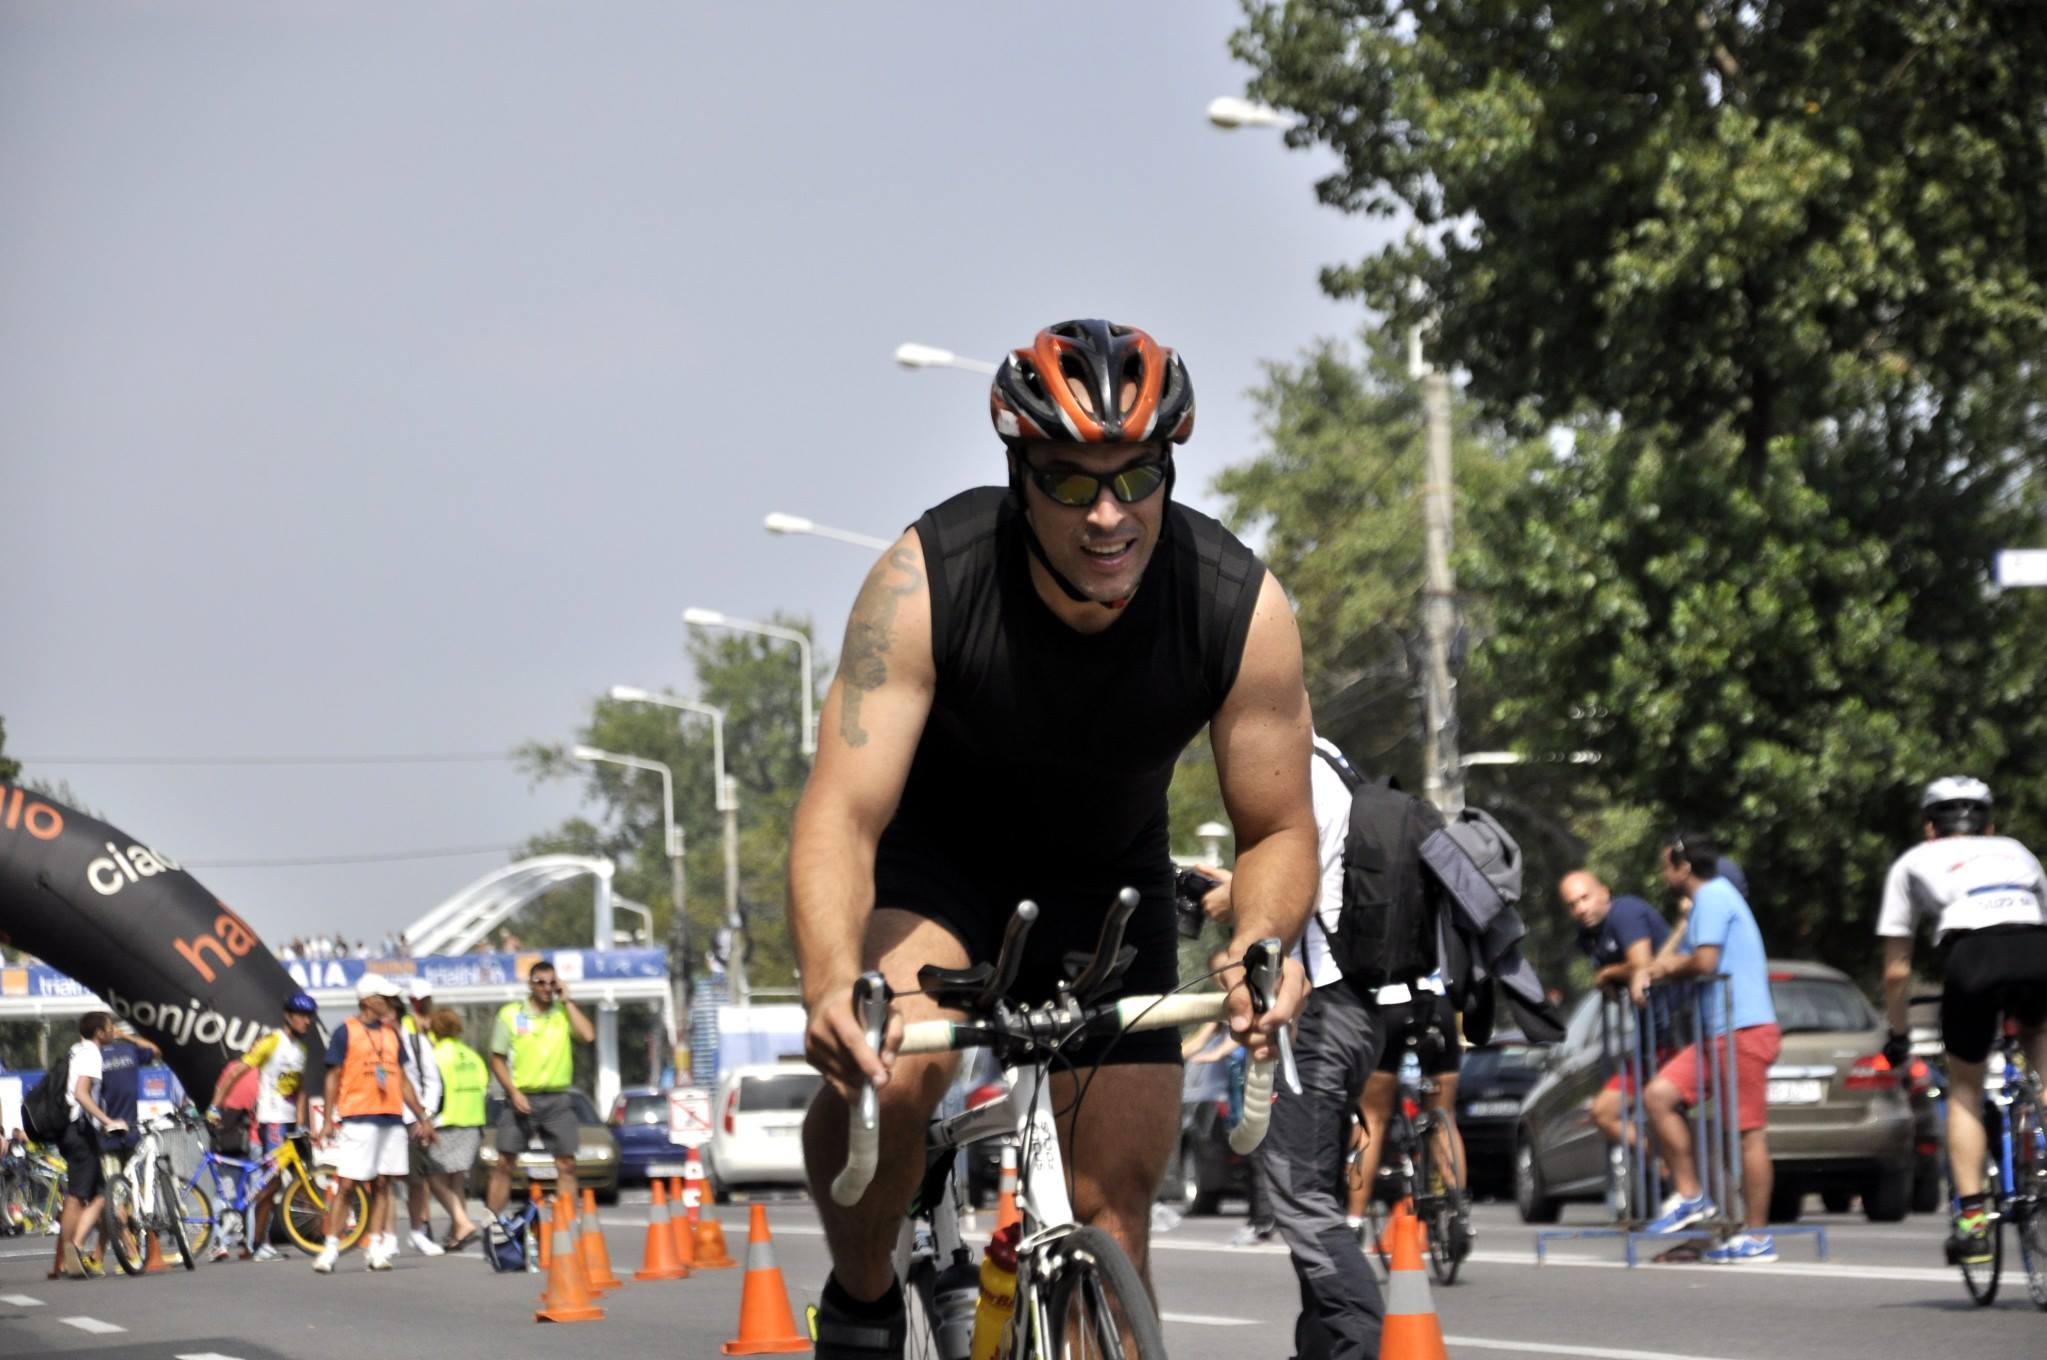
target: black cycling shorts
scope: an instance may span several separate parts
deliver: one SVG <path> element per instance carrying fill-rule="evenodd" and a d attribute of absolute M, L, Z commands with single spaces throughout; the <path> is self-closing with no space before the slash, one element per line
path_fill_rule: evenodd
<path fill-rule="evenodd" d="M 1942 1044 L 1950 1056 L 1972 1064 L 1985 1061 L 1998 1036 L 2000 1015 L 2008 1015 L 2027 1028 L 2047 1023 L 2047 927 L 2000 927 L 1962 933 L 1948 943 L 1941 1011 Z"/>
<path fill-rule="evenodd" d="M 1423 1047 L 1417 1051 L 1425 1060 L 1425 1075 L 1432 1077 L 1455 1076 L 1461 1069 L 1461 1044 L 1458 1037 L 1457 1016 L 1445 996 L 1417 992 L 1415 1001 L 1377 1007 L 1385 1036 L 1375 1071 L 1397 1076 L 1407 1051 L 1407 1037 L 1411 1032 Z M 1422 1037 L 1432 1024 L 1440 1036 L 1431 1041 Z"/>
<path fill-rule="evenodd" d="M 1051 1000 L 1058 982 L 1068 976 L 1063 963 L 1069 953 L 1092 956 L 1105 915 L 1121 883 L 1111 881 L 1099 891 L 1068 893 L 978 881 L 938 857 L 884 852 L 876 866 L 876 907 L 903 910 L 937 921 L 962 943 L 972 963 L 995 962 L 1009 918 L 1019 900 L 1028 896 L 1041 910 L 1027 937 L 1022 965 L 1010 994 L 1014 1000 L 1032 1002 Z M 1178 939 L 1169 877 L 1143 898 L 1127 925 L 1123 942 L 1139 951 L 1127 974 L 1100 999 L 1170 992 L 1178 985 Z M 1180 1035 L 1175 1027 L 1091 1040 L 1062 1051 L 1063 1061 L 1077 1067 L 1139 1063 L 1180 1063 Z"/>

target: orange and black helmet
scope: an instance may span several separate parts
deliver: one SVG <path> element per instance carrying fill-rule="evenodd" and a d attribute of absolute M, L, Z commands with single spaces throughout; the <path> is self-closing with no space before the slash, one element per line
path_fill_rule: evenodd
<path fill-rule="evenodd" d="M 999 435 L 1009 442 L 1032 439 L 1087 443 L 1187 442 L 1194 425 L 1194 397 L 1185 365 L 1173 350 L 1161 346 L 1143 330 L 1098 319 L 1061 322 L 1040 331 L 1030 347 L 1014 350 L 995 372 L 990 393 L 991 418 Z"/>

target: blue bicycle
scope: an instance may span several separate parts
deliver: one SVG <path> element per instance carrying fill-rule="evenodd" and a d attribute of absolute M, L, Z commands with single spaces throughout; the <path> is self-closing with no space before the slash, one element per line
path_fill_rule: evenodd
<path fill-rule="evenodd" d="M 217 1235 L 224 1246 L 252 1224 L 252 1211 L 273 1184 L 283 1185 L 275 1213 L 287 1236 L 307 1256 L 317 1255 L 324 1245 L 330 1196 L 337 1182 L 332 1174 L 311 1165 L 299 1146 L 303 1130 L 294 1129 L 280 1147 L 258 1159 L 227 1156 L 207 1145 L 196 1170 L 184 1186 L 189 1191 L 203 1180 L 211 1183 L 211 1210 L 203 1223 L 187 1220 L 195 1255 L 202 1254 Z M 352 1248 L 360 1238 L 368 1222 L 368 1198 L 361 1184 L 348 1186 L 352 1202 L 338 1242 L 342 1252 Z"/>
<path fill-rule="evenodd" d="M 2041 1074 L 2021 1067 L 2017 1028 L 2008 1021 L 1994 1050 L 1985 1081 L 1983 1119 L 1988 1139 L 1985 1180 L 1990 1259 L 1983 1263 L 1959 1265 L 1968 1292 L 1977 1305 L 1990 1305 L 1997 1295 L 2003 1261 L 2003 1228 L 2008 1222 L 2014 1229 L 2031 1299 L 2037 1307 L 2047 1311 L 2047 1128 Z M 1958 1198 L 1951 1207 L 1959 1214 Z"/>

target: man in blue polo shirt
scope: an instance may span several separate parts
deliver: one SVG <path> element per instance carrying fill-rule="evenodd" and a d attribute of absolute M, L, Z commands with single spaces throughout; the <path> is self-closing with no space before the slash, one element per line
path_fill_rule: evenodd
<path fill-rule="evenodd" d="M 1648 983 L 1727 975 L 1726 1003 L 1717 988 L 1705 1000 L 1703 1019 L 1707 1042 L 1733 1031 L 1735 1091 L 1742 1162 L 1742 1183 L 1746 1230 L 1704 1253 L 1707 1261 L 1730 1264 L 1775 1261 L 1776 1253 L 1766 1225 L 1773 1175 L 1766 1134 L 1767 1072 L 1781 1051 L 1782 1041 L 1770 993 L 1766 950 L 1752 912 L 1743 896 L 1718 873 L 1717 847 L 1706 833 L 1686 832 L 1672 838 L 1663 851 L 1665 882 L 1687 907 L 1681 932 L 1636 979 L 1637 997 Z M 1691 1044 L 1666 1063 L 1643 1093 L 1653 1132 L 1676 1187 L 1662 1215 L 1646 1227 L 1652 1233 L 1673 1233 L 1716 1212 L 1700 1183 L 1684 1109 L 1702 1100 L 1699 1044 Z"/>
<path fill-rule="evenodd" d="M 1625 994 L 1637 973 L 1648 967 L 1669 936 L 1669 926 L 1646 900 L 1629 894 L 1614 898 L 1606 884 L 1588 870 L 1580 869 L 1565 875 L 1558 885 L 1559 897 L 1579 928 L 1578 945 L 1595 967 L 1594 984 L 1611 991 Z M 1611 1144 L 1620 1142 L 1624 1073 L 1615 1071 L 1591 1106 L 1592 1119 Z M 1658 1056 L 1663 1056 L 1661 1005 L 1652 1005 L 1651 1012 L 1656 1018 Z"/>

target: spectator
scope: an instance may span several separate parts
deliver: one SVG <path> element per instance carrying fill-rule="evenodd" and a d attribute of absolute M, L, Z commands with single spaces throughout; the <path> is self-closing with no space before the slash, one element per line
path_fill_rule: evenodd
<path fill-rule="evenodd" d="M 66 1100 L 69 1121 L 59 1138 L 59 1149 L 67 1163 L 67 1183 L 60 1218 L 63 1272 L 70 1278 L 89 1278 L 104 1273 L 99 1261 L 86 1256 L 85 1237 L 98 1223 L 104 1194 L 104 1171 L 101 1160 L 102 1135 L 127 1133 L 128 1123 L 110 1115 L 99 1102 L 103 1078 L 102 1047 L 115 1038 L 115 1018 L 108 1012 L 92 1010 L 78 1020 L 79 1040 L 70 1051 Z"/>
<path fill-rule="evenodd" d="M 1746 899 L 1718 874 L 1716 846 L 1707 834 L 1688 831 L 1672 838 L 1662 853 L 1666 885 L 1681 896 L 1681 933 L 1673 936 L 1649 966 L 1634 973 L 1631 990 L 1639 1006 L 1650 983 L 1727 974 L 1726 996 L 1714 992 L 1704 1009 L 1703 1043 L 1732 1029 L 1736 1051 L 1735 1078 L 1746 1229 L 1705 1253 L 1707 1261 L 1732 1264 L 1775 1261 L 1774 1240 L 1766 1230 L 1773 1175 L 1766 1133 L 1767 1071 L 1781 1050 L 1781 1036 L 1770 995 L 1766 951 Z M 1672 1234 L 1717 1211 L 1702 1189 L 1684 1108 L 1702 1100 L 1699 1043 L 1694 1042 L 1666 1062 L 1643 1094 L 1653 1133 L 1676 1189 L 1647 1231 Z"/>
<path fill-rule="evenodd" d="M 1589 870 L 1579 869 L 1565 875 L 1559 883 L 1559 897 L 1579 928 L 1577 945 L 1595 967 L 1594 983 L 1611 994 L 1627 995 L 1637 974 L 1648 967 L 1669 938 L 1669 926 L 1647 901 L 1631 894 L 1613 898 L 1608 887 Z M 1617 1145 L 1622 1135 L 1621 1118 L 1625 1074 L 1616 1070 L 1593 1102 L 1590 1116 L 1609 1142 Z M 1651 1006 L 1659 1064 L 1669 1056 L 1665 1048 L 1664 1007 L 1660 1001 Z"/>
<path fill-rule="evenodd" d="M 391 1222 L 391 1176 L 404 1176 L 408 1163 L 403 1115 L 408 1109 L 424 1125 L 424 1139 L 432 1142 L 432 1120 L 420 1107 L 417 1092 L 403 1068 L 397 1026 L 399 989 L 390 979 L 368 972 L 357 983 L 358 1014 L 337 1028 L 326 1053 L 326 1125 L 322 1139 L 334 1147 L 333 1161 L 340 1184 L 331 1202 L 324 1245 L 312 1264 L 316 1273 L 331 1274 L 338 1258 L 341 1219 L 351 1198 L 350 1183 L 363 1184 L 369 1195 L 369 1226 Z M 366 1265 L 371 1272 L 391 1269 L 391 1256 L 380 1241 L 366 1237 Z"/>
<path fill-rule="evenodd" d="M 443 1081 L 426 1029 L 432 1013 L 432 985 L 425 977 L 413 977 L 407 988 L 412 1010 L 401 1021 L 402 1061 L 419 1095 L 422 1108 L 437 1121 L 443 1102 Z M 431 1234 L 428 1179 L 431 1169 L 426 1149 L 420 1137 L 426 1126 L 408 1117 L 407 1122 L 414 1135 L 409 1150 L 409 1169 L 407 1185 L 407 1208 L 412 1246 L 429 1258 L 444 1253 Z M 397 1239 L 389 1224 L 385 1224 L 387 1250 L 396 1255 Z"/>
<path fill-rule="evenodd" d="M 594 1043 L 594 1026 L 570 998 L 552 963 L 541 959 L 528 972 L 529 1000 L 507 1004 L 498 1012 L 490 1044 L 489 1067 L 507 1096 L 495 1133 L 498 1154 L 488 1186 L 486 1204 L 493 1214 L 502 1214 L 509 1197 L 511 1172 L 521 1153 L 537 1138 L 554 1157 L 559 1188 L 573 1200 L 577 1192 L 575 1158 L 579 1140 L 578 1121 L 568 1094 L 573 1076 L 572 1034 L 575 1041 Z"/>
<path fill-rule="evenodd" d="M 484 1059 L 462 1040 L 464 1026 L 461 1016 L 450 1008 L 434 1010 L 430 1023 L 434 1058 L 443 1082 L 442 1113 L 436 1122 L 437 1138 L 429 1152 L 429 1189 L 449 1214 L 451 1227 L 449 1236 L 442 1245 L 446 1251 L 459 1251 L 476 1239 L 479 1231 L 466 1211 L 466 1183 L 481 1144 L 490 1074 Z"/>

